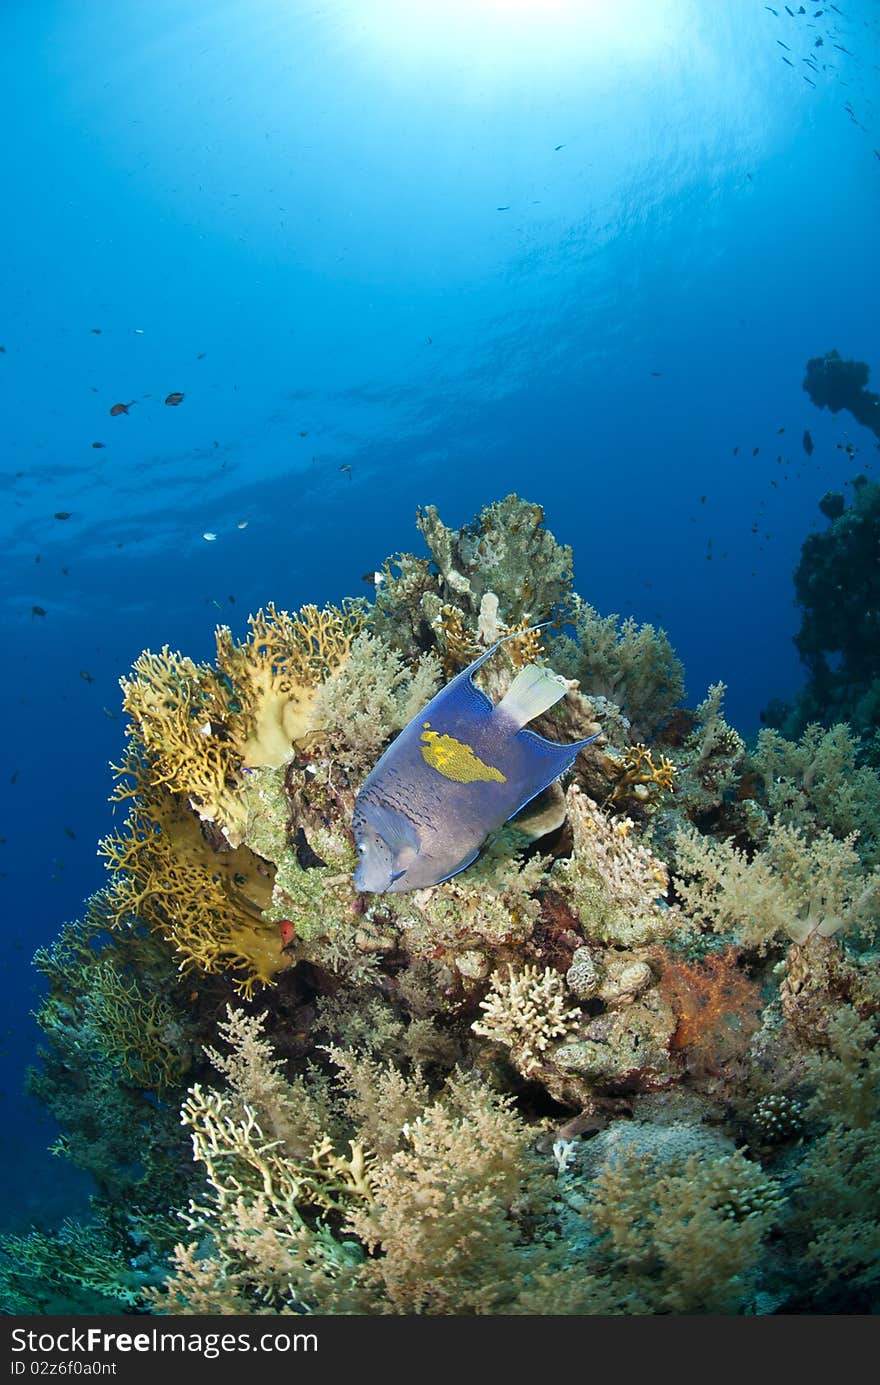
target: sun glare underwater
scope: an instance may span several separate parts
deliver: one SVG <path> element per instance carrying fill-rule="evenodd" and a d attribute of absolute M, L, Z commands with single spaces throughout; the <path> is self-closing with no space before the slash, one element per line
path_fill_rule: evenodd
<path fill-rule="evenodd" d="M 0 382 L 5 406 L 2 604 L 7 626 L 0 860 L 5 897 L 0 1306 L 5 1314 L 567 1315 L 870 1314 L 880 1309 L 880 759 L 879 14 L 871 0 L 801 4 L 538 0 L 152 0 L 50 0 L 0 11 L 6 215 L 0 228 Z"/>

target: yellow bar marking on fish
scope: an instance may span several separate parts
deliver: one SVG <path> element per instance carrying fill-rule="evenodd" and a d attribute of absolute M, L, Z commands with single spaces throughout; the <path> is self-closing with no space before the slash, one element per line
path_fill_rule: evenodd
<path fill-rule="evenodd" d="M 421 735 L 422 742 L 421 753 L 426 763 L 448 779 L 461 783 L 484 782 L 506 782 L 506 777 L 502 772 L 480 760 L 470 746 L 449 735 L 441 734 L 426 728 Z"/>

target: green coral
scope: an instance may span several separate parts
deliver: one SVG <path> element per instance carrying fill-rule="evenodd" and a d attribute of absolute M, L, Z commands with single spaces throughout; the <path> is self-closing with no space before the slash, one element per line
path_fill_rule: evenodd
<path fill-rule="evenodd" d="M 598 1257 L 608 1274 L 625 1288 L 629 1312 L 703 1313 L 743 1311 L 755 1302 L 763 1241 L 777 1219 L 783 1200 L 779 1187 L 761 1168 L 738 1152 L 712 1159 L 699 1152 L 682 1159 L 659 1162 L 651 1155 L 630 1150 L 607 1164 L 598 1172 L 584 1213 L 598 1241 Z"/>
<path fill-rule="evenodd" d="M 355 639 L 348 661 L 319 688 L 313 707 L 314 724 L 327 736 L 332 755 L 342 754 L 351 768 L 370 769 L 384 746 L 427 704 L 443 682 L 439 661 L 433 653 L 424 654 L 413 669 L 409 669 L 400 655 L 368 632 Z"/>
<path fill-rule="evenodd" d="M 593 697 L 604 697 L 618 706 L 629 721 L 636 739 L 649 740 L 684 696 L 684 671 L 664 631 L 615 614 L 603 617 L 583 598 L 573 594 L 566 615 L 566 622 L 574 626 L 575 636 L 561 635 L 551 641 L 551 660 L 556 670 L 579 681 L 584 692 Z"/>
<path fill-rule="evenodd" d="M 826 831 L 810 841 L 797 829 L 777 823 L 768 828 L 766 846 L 752 857 L 730 843 L 701 835 L 694 827 L 681 831 L 676 840 L 677 871 L 674 889 L 688 912 L 720 933 L 730 933 L 744 946 L 760 949 L 787 937 L 801 944 L 811 936 L 829 937 L 843 930 L 860 930 L 864 936 L 872 936 L 880 914 L 880 868 L 864 873 L 851 837 L 839 840 Z"/>
<path fill-rule="evenodd" d="M 811 723 L 797 742 L 789 741 L 774 729 L 766 728 L 759 733 L 755 749 L 748 757 L 747 766 L 759 777 L 762 800 L 772 818 L 813 835 L 825 829 L 842 838 L 854 833 L 856 849 L 866 865 L 877 865 L 880 833 L 880 771 L 859 763 L 860 744 L 847 724 L 839 723 L 825 731 L 819 723 Z"/>
<path fill-rule="evenodd" d="M 417 514 L 417 525 L 427 543 L 440 576 L 440 596 L 460 606 L 473 618 L 478 617 L 484 596 L 491 592 L 497 597 L 502 618 L 511 628 L 527 620 L 535 624 L 551 618 L 568 597 L 572 575 L 572 549 L 558 543 L 545 526 L 543 508 L 512 495 L 483 509 L 476 521 L 455 531 L 442 524 L 435 506 L 427 506 Z"/>
<path fill-rule="evenodd" d="M 94 898 L 84 919 L 65 926 L 55 943 L 38 951 L 34 960 L 49 986 L 34 1015 L 47 1040 L 39 1066 L 28 1075 L 29 1090 L 45 1103 L 64 1129 L 54 1149 L 91 1173 L 105 1198 L 160 1210 L 175 1185 L 183 1148 L 173 1117 L 185 1077 L 194 1062 L 198 1047 L 194 1028 L 183 1002 L 183 989 L 170 951 L 131 922 L 115 930 L 109 927 L 104 893 Z"/>
<path fill-rule="evenodd" d="M 124 1251 L 106 1224 L 96 1223 L 89 1225 L 67 1219 L 54 1234 L 33 1230 L 25 1236 L 0 1236 L 0 1299 L 6 1314 L 53 1314 L 62 1313 L 103 1314 L 128 1312 L 144 1303 L 150 1277 L 129 1265 Z"/>
<path fill-rule="evenodd" d="M 261 858 L 273 863 L 271 895 L 261 912 L 261 919 L 276 926 L 284 921 L 291 925 L 298 940 L 306 942 L 332 934 L 345 926 L 352 917 L 355 894 L 351 880 L 357 859 L 353 846 L 338 833 L 322 826 L 311 829 L 307 844 L 320 864 L 302 865 L 298 859 L 296 842 L 291 833 L 290 785 L 298 782 L 303 789 L 305 776 L 267 769 L 253 772 L 244 799 L 246 807 L 245 830 L 248 843 Z M 276 948 L 280 956 L 282 940 L 276 931 Z M 320 792 L 320 784 L 310 784 L 309 793 Z"/>
<path fill-rule="evenodd" d="M 681 810 L 694 821 L 717 812 L 736 785 L 745 753 L 745 741 L 724 719 L 723 708 L 726 686 L 720 682 L 710 686 L 706 698 L 695 709 L 693 727 L 680 750 L 674 756 L 678 772 L 676 779 L 676 798 Z"/>

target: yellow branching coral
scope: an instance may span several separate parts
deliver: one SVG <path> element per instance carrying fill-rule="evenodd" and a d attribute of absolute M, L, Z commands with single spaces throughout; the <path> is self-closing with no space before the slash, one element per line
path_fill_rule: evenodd
<path fill-rule="evenodd" d="M 202 818 L 219 823 L 234 846 L 240 842 L 243 823 L 239 791 L 242 769 L 283 766 L 291 757 L 294 745 L 313 729 L 312 706 L 320 684 L 343 665 L 365 619 L 358 603 L 345 603 L 341 608 L 307 605 L 295 614 L 277 610 L 272 603 L 250 618 L 250 634 L 244 642 L 236 644 L 227 626 L 216 630 L 217 668 L 197 663 L 164 647 L 158 655 L 146 650 L 135 663 L 132 677 L 121 680 L 125 709 L 131 718 L 129 736 L 143 750 L 151 784 L 185 796 Z"/>
<path fill-rule="evenodd" d="M 106 839 L 100 850 L 115 878 L 109 895 L 111 922 L 135 915 L 164 936 L 182 956 L 181 968 L 235 973 L 238 989 L 249 995 L 256 983 L 268 984 L 288 963 L 275 924 L 260 917 L 271 901 L 275 867 L 242 845 L 248 821 L 247 772 L 259 767 L 279 768 L 291 758 L 295 744 L 312 729 L 312 707 L 319 687 L 344 664 L 365 619 L 361 604 L 352 602 L 339 608 L 308 605 L 293 615 L 269 605 L 250 618 L 249 638 L 237 645 L 227 627 L 216 630 L 217 668 L 197 663 L 164 647 L 158 655 L 145 651 L 135 663 L 132 678 L 122 680 L 125 708 L 130 717 L 128 751 L 116 770 L 119 780 L 112 799 L 132 802 L 126 827 Z M 222 834 L 201 829 L 198 819 L 217 824 Z"/>
<path fill-rule="evenodd" d="M 347 1209 L 353 1201 L 371 1201 L 372 1189 L 368 1158 L 359 1142 L 351 1142 L 351 1154 L 347 1158 L 336 1153 L 330 1139 L 324 1136 L 313 1148 L 309 1157 L 299 1162 L 284 1155 L 279 1142 L 266 1139 L 252 1109 L 245 1106 L 240 1117 L 230 1099 L 215 1091 L 204 1091 L 197 1083 L 190 1091 L 181 1111 L 181 1122 L 192 1131 L 194 1159 L 205 1164 L 210 1184 L 216 1192 L 218 1210 L 250 1184 L 283 1206 L 291 1219 L 296 1215 L 296 1209 L 317 1208 L 324 1212 Z"/>
<path fill-rule="evenodd" d="M 109 921 L 117 924 L 135 914 L 151 929 L 158 930 L 181 956 L 181 971 L 196 967 L 208 973 L 233 972 L 239 992 L 250 996 L 256 983 L 267 984 L 290 963 L 282 948 L 277 926 L 261 918 L 271 900 L 275 868 L 244 846 L 218 852 L 208 843 L 194 814 L 177 797 L 159 793 L 142 783 L 140 796 L 134 799 L 124 829 L 106 838 L 98 848 L 114 878 L 106 897 Z"/>
<path fill-rule="evenodd" d="M 233 830 L 239 825 L 235 790 L 236 778 L 242 762 L 241 750 L 236 744 L 229 690 L 215 670 L 171 651 L 165 645 L 159 654 L 143 651 L 133 666 L 133 677 L 122 679 L 123 705 L 131 720 L 126 732 L 138 750 L 129 753 L 121 766 L 114 767 L 119 775 L 131 775 L 133 756 L 143 751 L 138 769 L 155 787 L 185 795 L 202 816 Z M 115 794 L 117 799 L 126 795 L 124 790 Z"/>
<path fill-rule="evenodd" d="M 642 743 L 629 746 L 623 753 L 608 751 L 605 758 L 615 777 L 614 785 L 603 806 L 620 803 L 633 798 L 644 804 L 655 804 L 663 794 L 672 792 L 677 767 L 662 753 L 655 765 L 651 750 Z"/>
<path fill-rule="evenodd" d="M 527 616 L 523 621 L 512 627 L 503 628 L 500 639 L 513 635 L 505 647 L 515 669 L 520 669 L 543 658 L 544 652 L 540 630 L 530 627 L 531 617 Z"/>
<path fill-rule="evenodd" d="M 442 667 L 445 678 L 449 679 L 476 659 L 482 651 L 476 637 L 466 625 L 461 611 L 453 605 L 443 605 L 435 623 L 440 649 Z"/>
<path fill-rule="evenodd" d="M 307 605 L 295 614 L 277 610 L 272 602 L 249 618 L 250 634 L 242 644 L 236 645 L 227 626 L 216 631 L 218 667 L 230 683 L 237 708 L 238 740 L 244 767 L 279 767 L 290 758 L 292 745 L 313 730 L 311 712 L 315 694 L 323 681 L 342 667 L 364 623 L 363 611 L 356 603 L 345 603 L 342 608 Z"/>
<path fill-rule="evenodd" d="M 545 657 L 540 630 L 532 626 L 528 613 L 515 625 L 507 626 L 498 617 L 499 602 L 494 592 L 488 592 L 482 597 L 476 634 L 469 628 L 460 609 L 451 605 L 443 605 L 433 623 L 437 634 L 444 676 L 448 679 L 479 657 L 489 647 L 502 640 L 507 640 L 505 649 L 514 668 L 518 670 Z"/>

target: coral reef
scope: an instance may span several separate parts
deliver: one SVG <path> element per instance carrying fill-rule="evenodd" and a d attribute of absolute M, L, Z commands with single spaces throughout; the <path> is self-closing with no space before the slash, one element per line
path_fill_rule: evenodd
<path fill-rule="evenodd" d="M 0 1242 L 0 1284 L 21 1311 L 313 1314 L 763 1313 L 876 1309 L 880 863 L 880 755 L 846 723 L 804 727 L 795 741 L 767 728 L 751 750 L 725 719 L 720 682 L 695 709 L 682 708 L 683 672 L 663 631 L 597 612 L 572 590 L 572 553 L 546 529 L 540 507 L 510 495 L 455 531 L 427 506 L 417 520 L 430 557 L 400 554 L 380 565 L 374 603 L 258 612 L 243 643 L 221 628 L 213 666 L 168 651 L 142 654 L 122 688 L 131 725 L 113 799 L 121 819 L 101 845 L 109 884 L 35 961 L 47 988 L 37 1015 L 46 1043 L 29 1083 L 62 1127 L 54 1148 L 94 1179 L 93 1220 Z M 571 771 L 499 830 L 468 869 L 431 889 L 368 895 L 354 889 L 353 801 L 378 756 L 447 678 L 509 634 L 515 635 L 480 671 L 481 685 L 497 700 L 523 665 L 546 662 L 566 679 L 566 694 L 534 727 L 559 742 L 599 734 Z"/>
<path fill-rule="evenodd" d="M 764 716 L 787 736 L 795 739 L 814 721 L 826 727 L 847 721 L 856 735 L 870 740 L 877 728 L 880 706 L 880 568 L 876 560 L 880 535 L 880 484 L 861 475 L 852 479 L 853 502 L 834 517 L 825 530 L 807 535 L 794 576 L 796 602 L 801 610 L 801 624 L 794 641 L 808 674 L 808 682 L 792 706 L 772 703 Z"/>
<path fill-rule="evenodd" d="M 279 767 L 292 758 L 294 745 L 314 729 L 313 703 L 321 683 L 344 664 L 364 621 L 361 608 L 352 602 L 340 610 L 307 605 L 295 616 L 270 606 L 249 618 L 250 634 L 244 642 L 236 644 L 227 626 L 216 630 L 217 666 L 199 665 L 165 647 L 158 655 L 145 651 L 135 663 L 132 678 L 121 680 L 124 707 L 130 718 L 128 730 L 149 785 L 183 797 L 201 818 L 218 825 L 234 846 L 240 842 L 240 788 L 243 771 L 259 767 Z"/>
<path fill-rule="evenodd" d="M 836 350 L 830 350 L 822 357 L 808 359 L 803 387 L 818 408 L 828 408 L 833 414 L 846 409 L 859 423 L 872 430 L 880 440 L 880 395 L 866 389 L 871 372 L 869 366 L 861 361 L 842 359 Z"/>

